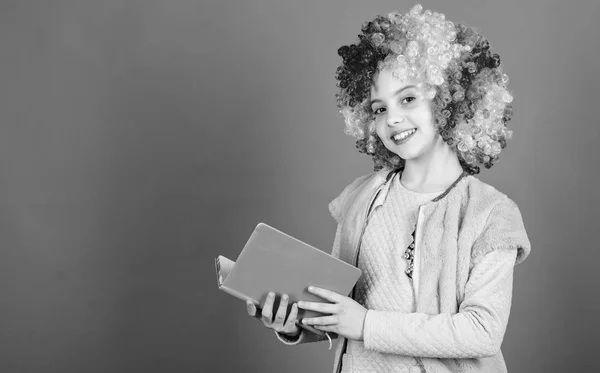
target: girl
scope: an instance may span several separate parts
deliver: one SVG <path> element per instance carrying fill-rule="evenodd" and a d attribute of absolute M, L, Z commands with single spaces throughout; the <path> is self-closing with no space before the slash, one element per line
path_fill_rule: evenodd
<path fill-rule="evenodd" d="M 273 319 L 275 295 L 271 293 L 262 308 L 262 321 L 287 345 L 324 340 L 323 336 L 298 328 L 296 324 L 298 308 L 321 311 L 326 316 L 303 319 L 302 323 L 341 337 L 335 356 L 334 372 L 507 372 L 500 348 L 510 312 L 514 266 L 528 257 L 530 245 L 518 207 L 510 198 L 475 177 L 481 164 L 490 169 L 513 133 L 504 126 L 512 114 L 512 96 L 506 89 L 508 78 L 502 71 L 499 56 L 491 51 L 488 41 L 472 28 L 446 21 L 444 15 L 426 10 L 417 4 L 409 13 L 379 16 L 363 25 L 357 43 L 338 49 L 343 61 L 336 74 L 340 91 L 336 99 L 345 119 L 347 133 L 356 137 L 358 150 L 373 157 L 376 171 L 352 182 L 328 207 L 338 223 L 332 255 L 359 267 L 363 273 L 350 297 L 319 288 L 308 288 L 327 302 L 297 302 L 286 317 L 288 299 L 284 294 Z M 252 303 L 248 303 L 249 315 L 258 313 Z"/>

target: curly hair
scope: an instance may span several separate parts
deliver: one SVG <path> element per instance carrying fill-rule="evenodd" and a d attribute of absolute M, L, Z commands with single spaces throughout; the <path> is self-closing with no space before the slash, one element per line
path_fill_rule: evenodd
<path fill-rule="evenodd" d="M 478 174 L 481 163 L 488 169 L 498 160 L 500 152 L 513 133 L 504 126 L 512 117 L 512 96 L 507 90 L 508 76 L 502 72 L 499 55 L 491 50 L 488 40 L 476 30 L 459 23 L 455 24 L 446 20 L 443 14 L 426 11 L 422 13 L 422 7 L 418 4 L 405 15 L 391 13 L 387 16 L 376 16 L 372 21 L 364 23 L 356 43 L 340 47 L 337 53 L 344 59 L 335 74 L 340 92 L 336 95 L 338 108 L 345 119 L 346 133 L 357 138 L 356 145 L 359 151 L 372 156 L 375 171 L 384 167 L 403 168 L 405 161 L 387 149 L 376 134 L 372 111 L 369 104 L 372 79 L 377 72 L 385 68 L 391 68 L 395 77 L 402 79 L 411 78 L 420 79 L 426 96 L 431 102 L 437 128 L 444 141 L 454 149 L 464 170 L 470 174 Z"/>

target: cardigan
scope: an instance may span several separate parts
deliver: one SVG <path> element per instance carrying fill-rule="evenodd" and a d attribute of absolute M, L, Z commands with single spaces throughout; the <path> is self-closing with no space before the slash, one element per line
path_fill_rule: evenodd
<path fill-rule="evenodd" d="M 413 233 L 419 206 L 437 197 L 441 192 L 418 193 L 405 188 L 400 181 L 400 176 L 395 176 L 390 181 L 390 188 L 384 203 L 371 211 L 362 240 L 357 265 L 363 271 L 356 285 L 353 299 L 369 310 L 409 313 L 415 312 L 415 296 L 410 271 L 411 256 L 406 255 L 407 249 L 413 245 L 414 240 Z M 381 352 L 376 348 L 368 348 L 364 340 L 348 340 L 342 366 L 343 373 L 370 373 L 421 372 L 418 357 Z M 380 333 L 376 328 L 367 328 L 365 337 L 369 343 Z"/>
<path fill-rule="evenodd" d="M 507 372 L 500 348 L 508 319 L 512 294 L 512 267 L 520 263 L 529 255 L 530 245 L 518 207 L 510 198 L 473 176 L 463 173 L 443 194 L 419 208 L 415 232 L 413 284 L 416 296 L 416 312 L 408 314 L 383 312 L 368 310 L 365 320 L 365 347 L 379 351 L 420 357 L 425 372 Z M 329 205 L 329 210 L 338 223 L 332 255 L 351 264 L 355 264 L 369 213 L 385 201 L 391 178 L 397 171 L 385 168 L 358 178 L 350 184 Z M 324 337 L 302 330 L 298 338 L 293 341 L 276 332 L 278 338 L 285 344 L 297 344 L 323 340 Z M 334 360 L 334 372 L 339 372 L 346 345 L 346 338 L 340 338 Z M 497 253 L 513 253 L 514 262 L 499 260 Z M 488 268 L 491 262 L 496 263 L 496 267 Z M 495 256 L 492 260 L 483 260 Z"/>

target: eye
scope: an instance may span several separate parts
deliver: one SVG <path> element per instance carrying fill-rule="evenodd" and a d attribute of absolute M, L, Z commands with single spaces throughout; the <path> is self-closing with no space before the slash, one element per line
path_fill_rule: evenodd
<path fill-rule="evenodd" d="M 405 97 L 402 101 L 402 103 L 409 103 L 417 99 L 415 98 L 417 97 L 412 96 L 409 96 Z"/>
<path fill-rule="evenodd" d="M 385 110 L 385 108 L 384 107 L 380 107 L 376 109 L 372 112 L 376 115 L 378 115 L 384 112 Z"/>

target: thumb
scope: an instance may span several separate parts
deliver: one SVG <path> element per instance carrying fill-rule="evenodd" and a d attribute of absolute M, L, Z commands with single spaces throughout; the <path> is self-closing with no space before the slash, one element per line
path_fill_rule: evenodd
<path fill-rule="evenodd" d="M 258 318 L 260 319 L 262 315 L 261 309 L 256 307 L 256 306 L 251 300 L 247 300 L 246 302 L 246 306 L 248 314 L 253 317 Z"/>
<path fill-rule="evenodd" d="M 247 299 L 246 304 L 247 311 L 249 315 L 254 317 L 256 314 L 256 307 L 252 301 L 248 300 Z"/>

